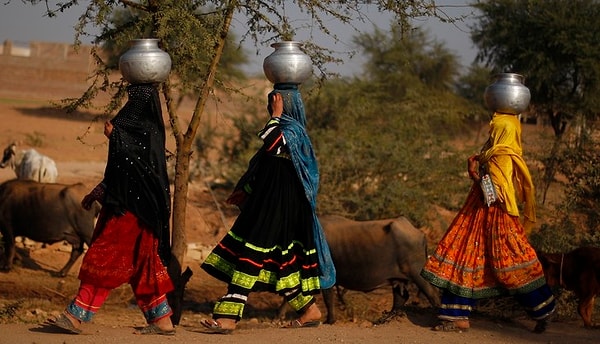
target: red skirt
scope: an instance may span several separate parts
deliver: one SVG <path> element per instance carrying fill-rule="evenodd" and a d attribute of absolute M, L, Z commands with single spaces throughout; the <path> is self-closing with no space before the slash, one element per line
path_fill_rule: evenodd
<path fill-rule="evenodd" d="M 78 278 L 84 283 L 108 289 L 113 289 L 125 283 L 130 283 L 136 296 L 161 296 L 173 290 L 173 284 L 158 254 L 158 240 L 151 229 L 131 212 L 127 212 L 123 215 L 115 215 L 103 209 L 98 220 L 91 245 L 84 257 Z"/>

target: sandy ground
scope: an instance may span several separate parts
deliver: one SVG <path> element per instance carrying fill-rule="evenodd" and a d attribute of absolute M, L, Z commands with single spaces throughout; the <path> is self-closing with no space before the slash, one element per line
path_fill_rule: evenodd
<path fill-rule="evenodd" d="M 247 315 L 232 335 L 212 335 L 199 332 L 199 321 L 210 316 L 212 304 L 225 290 L 225 285 L 205 275 L 199 266 L 205 254 L 225 232 L 235 215 L 235 210 L 223 206 L 222 201 L 226 194 L 210 192 L 202 183 L 193 182 L 190 186 L 187 231 L 189 249 L 186 263 L 194 273 L 186 289 L 184 313 L 175 336 L 137 336 L 132 333 L 135 328 L 145 325 L 143 317 L 131 301 L 132 295 L 127 285 L 115 290 L 92 323 L 84 325 L 84 333 L 78 336 L 56 333 L 40 325 L 45 319 L 61 311 L 76 291 L 78 285 L 76 265 L 66 278 L 56 278 L 52 274 L 66 262 L 69 248 L 61 243 L 45 246 L 30 242 L 21 245 L 19 251 L 22 258 L 13 271 L 0 274 L 0 343 L 76 343 L 80 344 L 103 343 L 132 343 L 142 341 L 146 343 L 259 343 L 284 341 L 288 343 L 377 343 L 384 342 L 407 343 L 487 344 L 506 343 L 599 343 L 600 330 L 584 330 L 579 318 L 557 319 L 544 334 L 535 334 L 530 331 L 534 325 L 520 309 L 500 317 L 478 312 L 473 317 L 471 330 L 463 333 L 446 333 L 430 331 L 430 327 L 436 323 L 435 310 L 425 305 L 413 303 L 407 309 L 407 316 L 395 318 L 383 325 L 374 326 L 373 322 L 386 310 L 391 307 L 391 290 L 386 288 L 370 293 L 349 292 L 346 297 L 347 305 L 345 309 L 337 308 L 338 320 L 334 325 L 323 325 L 317 328 L 281 329 L 282 321 L 277 318 L 275 311 L 281 299 L 270 294 L 252 294 L 247 309 Z M 46 102 L 39 100 L 3 99 L 0 94 L 0 144 L 2 149 L 12 141 L 18 141 L 21 149 L 33 147 L 56 160 L 59 171 L 59 183 L 83 182 L 91 188 L 101 179 L 106 151 L 106 142 L 102 135 L 102 121 L 93 122 L 94 114 L 81 114 L 76 117 L 48 108 Z M 0 182 L 14 177 L 12 170 L 0 170 Z M 15 310 L 13 315 L 6 312 L 12 304 Z M 319 298 L 319 307 L 325 313 L 324 305 Z M 215 202 L 219 202 L 222 213 L 218 211 Z"/>

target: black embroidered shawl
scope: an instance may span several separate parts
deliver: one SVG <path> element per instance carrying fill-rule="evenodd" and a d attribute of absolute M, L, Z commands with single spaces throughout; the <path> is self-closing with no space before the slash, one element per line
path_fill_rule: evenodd
<path fill-rule="evenodd" d="M 151 84 L 138 84 L 128 86 L 128 101 L 111 121 L 114 126 L 109 140 L 108 158 L 103 182 L 106 186 L 105 206 L 111 207 L 117 212 L 127 210 L 133 213 L 142 221 L 152 228 L 159 241 L 159 254 L 166 265 L 170 257 L 170 232 L 169 228 L 170 214 L 170 192 L 166 166 L 165 145 L 165 130 L 159 96 L 157 88 Z"/>

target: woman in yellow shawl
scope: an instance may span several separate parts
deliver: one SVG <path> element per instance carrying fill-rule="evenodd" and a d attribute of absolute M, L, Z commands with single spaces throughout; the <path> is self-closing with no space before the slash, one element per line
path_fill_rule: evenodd
<path fill-rule="evenodd" d="M 468 158 L 468 173 L 474 182 L 463 207 L 456 216 L 423 269 L 422 276 L 443 291 L 439 317 L 441 321 L 433 330 L 448 331 L 463 331 L 469 328 L 469 315 L 477 299 L 506 295 L 513 295 L 531 317 L 537 321 L 534 332 L 540 333 L 545 330 L 548 318 L 555 310 L 554 297 L 546 282 L 542 268 L 534 250 L 526 238 L 526 230 L 535 220 L 535 208 L 534 189 L 529 171 L 522 157 L 520 119 L 515 115 L 495 112 L 490 123 L 490 135 L 480 153 Z M 496 191 L 496 200 L 487 205 L 480 183 L 483 176 L 481 171 L 488 171 Z M 520 222 L 518 203 L 522 203 L 525 226 Z"/>

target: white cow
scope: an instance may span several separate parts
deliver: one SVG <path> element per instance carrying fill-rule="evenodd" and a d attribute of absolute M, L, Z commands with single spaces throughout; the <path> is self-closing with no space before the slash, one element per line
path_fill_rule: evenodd
<path fill-rule="evenodd" d="M 4 168 L 8 166 L 14 170 L 18 179 L 32 180 L 44 183 L 55 183 L 57 179 L 58 173 L 55 162 L 50 158 L 37 152 L 35 149 L 29 149 L 17 152 L 16 145 L 15 143 L 11 143 L 4 151 L 3 157 L 0 163 L 0 168 Z"/>

